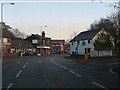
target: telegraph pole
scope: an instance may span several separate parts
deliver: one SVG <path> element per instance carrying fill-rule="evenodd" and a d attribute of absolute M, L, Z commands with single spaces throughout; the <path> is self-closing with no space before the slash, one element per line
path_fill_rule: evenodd
<path fill-rule="evenodd" d="M 118 49 L 117 53 L 118 51 L 118 56 L 120 56 L 120 0 L 118 3 L 118 34 L 117 45 L 117 49 L 118 47 L 117 51 Z"/>

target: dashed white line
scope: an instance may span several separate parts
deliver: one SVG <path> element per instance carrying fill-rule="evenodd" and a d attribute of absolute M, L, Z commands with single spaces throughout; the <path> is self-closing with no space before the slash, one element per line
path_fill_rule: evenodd
<path fill-rule="evenodd" d="M 25 65 L 22 67 L 25 68 L 27 66 Z"/>
<path fill-rule="evenodd" d="M 108 90 L 107 88 L 95 82 L 92 82 L 93 84 L 105 89 Z"/>
<path fill-rule="evenodd" d="M 22 71 L 21 69 L 18 74 L 17 73 L 16 78 L 19 76 Z"/>
<path fill-rule="evenodd" d="M 78 74 L 71 70 L 69 70 L 69 71 L 79 77 L 80 77 L 82 76 Z"/>
<path fill-rule="evenodd" d="M 10 83 L 6 90 L 9 90 L 13 84 L 14 83 Z"/>

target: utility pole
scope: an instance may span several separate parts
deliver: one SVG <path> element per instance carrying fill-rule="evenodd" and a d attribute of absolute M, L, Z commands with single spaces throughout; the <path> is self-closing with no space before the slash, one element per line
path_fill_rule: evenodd
<path fill-rule="evenodd" d="M 120 56 L 120 0 L 118 3 L 118 39 L 117 44 L 118 50 L 117 48 L 118 52 L 118 56 Z"/>

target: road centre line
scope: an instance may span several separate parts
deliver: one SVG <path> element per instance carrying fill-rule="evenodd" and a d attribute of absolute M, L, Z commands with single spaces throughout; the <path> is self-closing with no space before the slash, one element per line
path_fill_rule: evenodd
<path fill-rule="evenodd" d="M 25 68 L 27 66 L 25 65 L 22 67 Z"/>
<path fill-rule="evenodd" d="M 9 90 L 13 84 L 14 83 L 10 83 L 6 90 Z"/>
<path fill-rule="evenodd" d="M 78 74 L 71 70 L 69 70 L 69 71 L 79 77 L 80 77 L 82 76 Z"/>
<path fill-rule="evenodd" d="M 107 88 L 95 82 L 92 82 L 93 84 L 105 89 L 108 90 Z"/>
<path fill-rule="evenodd" d="M 16 78 L 19 76 L 22 71 L 21 69 L 18 74 L 17 73 Z"/>

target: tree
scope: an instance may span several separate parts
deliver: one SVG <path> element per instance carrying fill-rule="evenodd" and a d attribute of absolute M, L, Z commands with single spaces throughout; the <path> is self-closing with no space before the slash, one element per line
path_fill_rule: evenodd
<path fill-rule="evenodd" d="M 94 42 L 94 46 L 95 48 L 94 49 L 98 51 L 111 50 L 113 50 L 113 44 L 110 39 L 110 35 L 104 31 L 103 31 L 97 35 L 97 37 Z"/>
<path fill-rule="evenodd" d="M 112 7 L 117 10 L 117 12 L 107 17 L 107 18 L 111 23 L 112 21 L 112 25 L 108 25 L 110 26 L 105 30 L 109 32 L 114 39 L 115 48 L 114 48 L 117 54 L 118 53 L 120 56 L 120 0 L 118 2 L 114 2 L 114 4 L 110 5 Z M 91 26 L 92 29 L 97 27 L 95 26 L 99 24 L 100 23 L 98 23 L 95 23 L 91 24 Z M 97 0 L 93 0 L 91 1 L 95 1 Z M 100 0 L 101 2 L 103 1 L 101 0 Z M 106 24 L 105 23 L 105 25 L 106 25 Z M 118 48 L 118 49 L 117 50 L 117 48 Z"/>
<path fill-rule="evenodd" d="M 13 29 L 12 31 L 14 35 L 18 38 L 20 38 L 24 39 L 26 37 L 25 33 L 24 33 L 20 31 L 18 30 L 20 29 Z"/>
<path fill-rule="evenodd" d="M 78 33 L 74 32 L 70 34 L 70 38 L 73 39 L 76 35 Z"/>
<path fill-rule="evenodd" d="M 103 30 L 109 33 L 110 35 L 110 37 L 109 38 L 105 38 L 107 41 L 108 43 L 110 41 L 115 44 L 113 44 L 114 50 L 116 53 L 117 51 L 116 52 L 117 48 L 117 43 L 118 37 L 117 39 L 118 35 L 118 26 L 117 21 L 118 23 L 117 13 L 113 13 L 115 14 L 110 14 L 112 15 L 105 17 L 107 18 L 102 18 L 98 21 L 96 21 L 93 23 L 92 23 L 90 27 L 91 27 L 91 30 Z M 102 47 L 101 48 L 103 47 L 100 43 L 98 44 Z M 111 47 L 111 44 L 109 43 L 110 45 L 107 46 Z M 96 41 L 97 43 L 99 42 L 97 41 Z"/>

